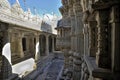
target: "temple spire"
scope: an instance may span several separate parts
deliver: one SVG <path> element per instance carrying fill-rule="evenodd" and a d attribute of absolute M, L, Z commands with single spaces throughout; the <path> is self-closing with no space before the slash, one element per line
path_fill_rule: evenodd
<path fill-rule="evenodd" d="M 16 4 L 17 2 L 20 6 L 19 0 L 16 0 Z"/>

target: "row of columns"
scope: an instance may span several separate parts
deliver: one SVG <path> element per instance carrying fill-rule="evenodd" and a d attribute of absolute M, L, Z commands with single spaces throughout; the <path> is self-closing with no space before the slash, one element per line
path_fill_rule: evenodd
<path fill-rule="evenodd" d="M 7 79 L 13 75 L 12 70 L 12 66 L 13 62 L 11 62 L 13 58 L 12 57 L 13 52 L 21 58 L 25 59 L 26 56 L 24 54 L 23 47 L 23 45 L 22 40 L 24 36 L 23 37 L 23 33 L 22 35 L 20 30 L 20 32 L 17 30 L 19 32 L 15 33 L 12 32 L 16 30 L 12 29 L 11 29 L 10 25 L 9 25 L 5 23 L 0 23 L 0 42 L 1 40 L 0 45 L 1 47 L 0 48 L 2 48 L 0 54 L 0 69 L 1 67 L 0 72 L 0 79 L 5 80 L 3 79 Z M 26 37 L 26 46 L 27 46 L 26 48 L 28 52 L 25 53 L 26 55 L 27 53 L 27 56 L 31 55 L 33 56 L 29 56 L 35 58 L 36 61 L 40 59 L 41 58 L 40 54 L 41 54 L 39 50 L 40 50 L 39 48 L 40 44 L 39 43 L 40 39 L 39 41 L 40 37 L 39 32 L 38 33 L 36 32 L 34 36 L 30 34 L 29 37 Z M 46 50 L 45 48 L 46 53 L 43 54 L 47 54 L 44 56 L 48 56 L 49 54 L 49 38 L 50 34 L 49 37 L 47 34 L 46 39 Z M 51 36 L 52 41 L 50 42 L 52 42 L 51 45 L 52 43 L 51 49 L 52 47 L 52 52 L 54 51 L 55 43 L 54 44 L 55 35 L 53 36 Z M 17 34 L 16 36 L 12 36 L 15 34 Z M 12 41 L 13 38 L 16 41 Z M 14 42 L 15 45 L 14 46 L 12 42 Z M 15 47 L 15 49 L 12 48 Z M 31 53 L 29 53 L 30 50 Z M 7 53 L 6 51 L 7 48 Z M 28 40 L 28 44 L 27 42 Z"/>
<path fill-rule="evenodd" d="M 55 38 L 55 37 L 48 35 L 40 35 L 39 39 L 40 43 L 39 45 L 41 45 L 40 48 L 46 48 L 45 49 L 45 51 L 44 51 L 46 55 L 49 55 L 50 51 L 53 52 L 55 51 L 55 40 L 54 42 Z M 44 39 L 40 39 L 43 37 L 44 37 Z M 52 43 L 51 45 L 49 44 Z M 51 47 L 51 51 L 50 49 Z M 42 37 L 41 38 L 41 36 L 42 36 Z M 52 41 L 51 42 L 51 40 L 52 40 Z M 45 46 L 46 47 L 44 47 L 44 46 Z M 41 53 L 40 52 L 40 54 L 41 54 Z M 44 53 L 43 52 L 43 54 L 44 54 Z"/>

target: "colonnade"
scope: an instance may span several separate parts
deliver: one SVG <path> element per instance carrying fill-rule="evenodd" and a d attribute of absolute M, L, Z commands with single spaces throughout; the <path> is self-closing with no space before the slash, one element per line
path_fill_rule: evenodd
<path fill-rule="evenodd" d="M 32 30 L 16 26 L 11 24 L 0 22 L 0 76 L 1 74 L 0 79 L 6 79 L 12 76 L 12 66 L 16 64 L 26 60 L 30 58 L 33 58 L 36 62 L 40 60 L 40 59 L 46 57 L 47 55 L 48 57 L 50 53 L 54 52 L 55 48 L 56 50 L 55 45 L 56 44 L 55 41 L 56 35 L 50 33 L 37 31 L 36 30 Z"/>

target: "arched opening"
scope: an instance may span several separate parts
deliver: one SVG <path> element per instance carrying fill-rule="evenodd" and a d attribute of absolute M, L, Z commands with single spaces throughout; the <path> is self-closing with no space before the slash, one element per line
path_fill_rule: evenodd
<path fill-rule="evenodd" d="M 23 51 L 26 51 L 26 38 L 22 38 L 22 39 Z"/>
<path fill-rule="evenodd" d="M 46 39 L 45 35 L 40 35 L 39 41 L 40 45 L 39 44 L 40 47 L 39 48 L 40 52 L 40 56 L 45 56 L 46 46 Z"/>
<path fill-rule="evenodd" d="M 49 36 L 49 51 L 51 54 L 53 47 L 52 40 L 52 36 Z"/>

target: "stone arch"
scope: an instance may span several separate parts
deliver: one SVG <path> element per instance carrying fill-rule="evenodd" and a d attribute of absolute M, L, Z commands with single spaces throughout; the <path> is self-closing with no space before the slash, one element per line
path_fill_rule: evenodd
<path fill-rule="evenodd" d="M 46 49 L 46 36 L 44 35 L 40 35 L 39 37 L 39 41 L 40 45 L 39 43 L 40 48 L 39 46 L 40 52 L 40 56 L 45 56 L 46 51 L 45 53 Z"/>

